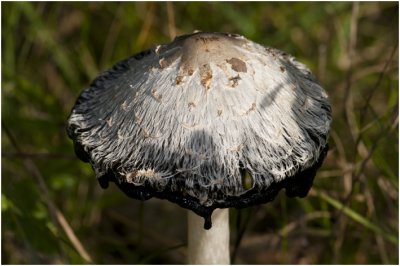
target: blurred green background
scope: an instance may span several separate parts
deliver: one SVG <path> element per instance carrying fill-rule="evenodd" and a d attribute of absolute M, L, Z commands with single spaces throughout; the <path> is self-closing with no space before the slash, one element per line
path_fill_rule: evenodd
<path fill-rule="evenodd" d="M 2 2 L 2 91 L 2 177 L 1 218 L 2 264 L 9 264 L 175 264 L 186 263 L 186 212 L 172 203 L 157 199 L 141 202 L 129 199 L 112 184 L 106 191 L 100 188 L 89 165 L 81 162 L 74 156 L 72 144 L 65 134 L 66 120 L 77 96 L 100 71 L 108 69 L 116 62 L 153 45 L 168 42 L 175 36 L 197 30 L 239 33 L 256 42 L 286 51 L 310 67 L 330 96 L 334 120 L 330 143 L 331 149 L 315 180 L 313 188 L 305 199 L 288 199 L 282 192 L 273 203 L 231 212 L 231 248 L 234 263 L 247 264 L 398 264 L 398 195 L 398 140 L 398 34 L 399 8 L 397 2 L 326 2 L 322 3 L 226 2 L 140 2 L 124 3 Z"/>

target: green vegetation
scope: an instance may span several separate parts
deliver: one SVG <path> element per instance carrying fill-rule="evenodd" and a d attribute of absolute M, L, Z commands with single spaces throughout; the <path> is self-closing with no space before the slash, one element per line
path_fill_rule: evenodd
<path fill-rule="evenodd" d="M 116 62 L 155 44 L 169 42 L 174 36 L 198 30 L 239 33 L 254 41 L 286 51 L 311 68 L 331 98 L 334 120 L 330 143 L 331 148 L 308 196 L 303 199 L 288 199 L 281 193 L 273 203 L 231 212 L 232 248 L 235 263 L 246 264 L 314 263 L 323 264 L 397 264 L 399 260 L 398 221 L 399 184 L 398 113 L 398 31 L 398 2 L 370 2 L 356 3 L 344 2 L 300 3 L 196 2 L 186 3 L 140 2 L 124 3 L 2 2 L 2 201 L 2 264 L 85 264 L 91 262 L 98 264 L 158 264 L 185 263 L 186 227 L 186 212 L 170 202 L 154 199 L 144 202 L 129 199 L 112 185 L 106 191 L 100 188 L 89 165 L 81 162 L 74 156 L 72 144 L 65 132 L 66 120 L 77 96 L 100 71 L 110 68 Z"/>

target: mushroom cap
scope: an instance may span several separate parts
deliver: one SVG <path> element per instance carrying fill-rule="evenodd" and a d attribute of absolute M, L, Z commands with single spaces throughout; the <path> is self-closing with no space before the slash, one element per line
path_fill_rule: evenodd
<path fill-rule="evenodd" d="M 114 182 L 130 197 L 143 200 L 153 197 L 167 199 L 193 211 L 207 219 L 207 227 L 211 226 L 209 219 L 214 208 L 243 207 L 272 201 L 280 190 L 285 187 L 287 196 L 305 197 L 312 184 L 316 171 L 320 167 L 328 148 L 327 141 L 331 123 L 331 109 L 327 95 L 306 66 L 296 61 L 294 57 L 276 49 L 262 46 L 238 35 L 200 32 L 177 37 L 169 44 L 163 45 L 144 51 L 118 63 L 111 69 L 102 73 L 81 93 L 69 117 L 67 131 L 75 146 L 75 150 L 79 158 L 91 164 L 102 187 L 107 187 L 109 181 Z"/>

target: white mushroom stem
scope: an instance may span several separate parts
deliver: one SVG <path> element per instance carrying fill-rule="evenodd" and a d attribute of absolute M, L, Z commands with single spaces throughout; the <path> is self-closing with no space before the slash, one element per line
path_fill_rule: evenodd
<path fill-rule="evenodd" d="M 188 263 L 191 264 L 230 264 L 229 239 L 230 232 L 229 229 L 229 208 L 224 209 L 215 209 L 212 215 L 212 225 L 211 229 L 207 230 L 204 229 L 204 219 L 191 211 L 188 211 Z"/>

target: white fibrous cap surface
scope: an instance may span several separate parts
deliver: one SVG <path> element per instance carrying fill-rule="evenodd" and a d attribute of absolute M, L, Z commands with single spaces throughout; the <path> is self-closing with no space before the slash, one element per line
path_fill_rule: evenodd
<path fill-rule="evenodd" d="M 331 123 L 331 110 L 327 95 L 306 66 L 296 61 L 293 57 L 275 49 L 259 45 L 241 36 L 218 33 L 197 33 L 178 37 L 170 44 L 162 45 L 120 62 L 110 70 L 103 73 L 82 93 L 71 113 L 68 123 L 68 134 L 82 148 L 98 177 L 111 173 L 115 176 L 118 183 L 128 183 L 138 187 L 146 187 L 153 191 L 162 191 L 168 187 L 169 192 L 190 196 L 198 200 L 199 204 L 207 207 L 222 202 L 228 197 L 239 197 L 250 190 L 259 191 L 309 168 L 316 164 L 326 146 Z M 250 187 L 243 185 L 243 168 L 251 175 Z"/>

